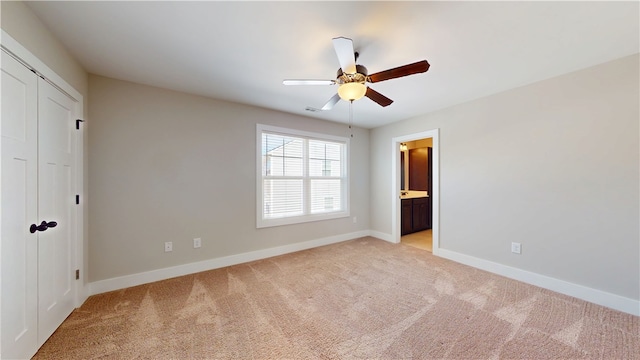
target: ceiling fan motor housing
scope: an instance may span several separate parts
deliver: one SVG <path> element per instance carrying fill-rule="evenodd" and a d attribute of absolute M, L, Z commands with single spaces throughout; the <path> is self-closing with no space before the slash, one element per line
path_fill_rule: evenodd
<path fill-rule="evenodd" d="M 345 74 L 340 67 L 337 71 L 336 83 L 341 84 L 356 82 L 363 83 L 367 80 L 368 71 L 366 67 L 362 65 L 356 65 L 356 74 Z"/>

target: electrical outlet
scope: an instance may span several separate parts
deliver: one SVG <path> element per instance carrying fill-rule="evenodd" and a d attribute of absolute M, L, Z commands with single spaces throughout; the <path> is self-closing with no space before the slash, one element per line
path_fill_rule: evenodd
<path fill-rule="evenodd" d="M 353 222 L 354 224 L 357 223 L 357 218 L 355 215 L 353 218 Z"/>
<path fill-rule="evenodd" d="M 164 248 L 165 252 L 172 252 L 173 246 L 172 242 L 165 242 L 164 244 Z"/>
<path fill-rule="evenodd" d="M 201 246 L 201 238 L 194 238 L 193 241 L 193 248 L 200 248 Z"/>
<path fill-rule="evenodd" d="M 521 245 L 520 243 L 512 242 L 511 247 L 511 252 L 517 254 L 521 254 Z"/>

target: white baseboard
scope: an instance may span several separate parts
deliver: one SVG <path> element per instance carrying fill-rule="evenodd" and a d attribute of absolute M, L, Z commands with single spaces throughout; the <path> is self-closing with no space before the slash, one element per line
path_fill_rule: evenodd
<path fill-rule="evenodd" d="M 288 245 L 233 255 L 166 268 L 97 281 L 88 284 L 89 294 L 93 295 L 148 283 L 200 272 L 248 262 L 308 249 L 350 240 L 362 237 L 369 236 L 371 232 L 367 230 L 322 238 Z"/>
<path fill-rule="evenodd" d="M 391 234 L 383 233 L 378 231 L 370 230 L 368 235 L 385 241 L 392 243 L 395 243 Z"/>
<path fill-rule="evenodd" d="M 199 272 L 225 267 L 308 249 L 341 242 L 367 236 L 371 236 L 385 241 L 393 243 L 391 234 L 370 230 L 356 232 L 323 238 L 272 248 L 260 250 L 171 267 L 135 274 L 98 281 L 87 284 L 87 296 L 144 284 Z M 640 316 L 640 301 L 613 294 L 539 274 L 486 260 L 440 248 L 436 255 L 450 260 L 526 283 L 570 296 L 637 316 Z"/>
<path fill-rule="evenodd" d="M 438 256 L 460 263 L 529 284 L 543 288 L 617 310 L 634 315 L 640 316 L 640 301 L 580 285 L 543 275 L 482 259 L 440 248 L 438 254 Z"/>

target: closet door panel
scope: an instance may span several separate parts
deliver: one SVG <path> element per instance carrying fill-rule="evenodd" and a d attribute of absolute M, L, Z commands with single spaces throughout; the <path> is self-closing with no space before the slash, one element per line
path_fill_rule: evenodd
<path fill-rule="evenodd" d="M 2 197 L 1 222 L 1 282 L 3 296 L 0 310 L 2 358 L 30 358 L 38 349 L 37 330 L 37 251 L 38 233 L 30 233 L 30 225 L 37 223 L 37 148 L 38 144 L 37 123 L 37 76 L 11 57 L 2 51 L 2 67 L 0 79 L 1 87 L 1 193 Z"/>
<path fill-rule="evenodd" d="M 74 309 L 74 299 L 73 282 L 75 278 L 74 263 L 75 196 L 73 192 L 75 175 L 74 160 L 72 152 L 72 140 L 75 123 L 74 110 L 75 102 L 48 83 L 40 79 L 39 83 L 38 130 L 40 135 L 39 148 L 39 194 L 38 207 L 39 219 L 49 222 L 56 222 L 57 226 L 48 229 L 40 235 L 38 248 L 39 260 L 39 340 L 41 345 Z"/>

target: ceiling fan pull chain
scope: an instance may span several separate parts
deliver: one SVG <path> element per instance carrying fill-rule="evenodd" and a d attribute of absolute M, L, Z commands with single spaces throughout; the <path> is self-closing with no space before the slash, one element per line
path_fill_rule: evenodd
<path fill-rule="evenodd" d="M 353 120 L 353 108 L 352 110 L 353 104 L 353 100 L 350 100 L 349 111 L 349 121 L 350 137 L 353 138 L 352 122 Z"/>

